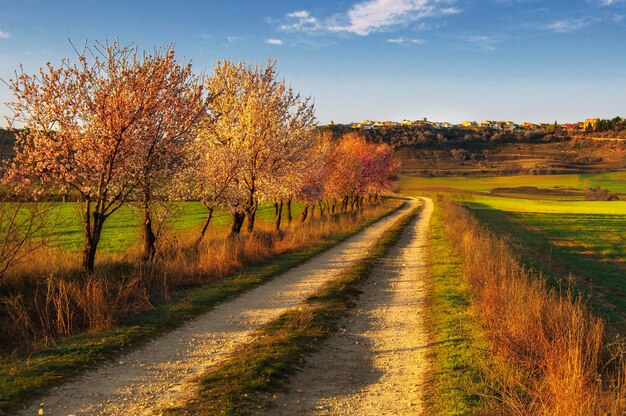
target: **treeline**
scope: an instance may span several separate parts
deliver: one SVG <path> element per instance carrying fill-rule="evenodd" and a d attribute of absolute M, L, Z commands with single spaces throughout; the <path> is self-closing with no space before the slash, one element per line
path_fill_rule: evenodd
<path fill-rule="evenodd" d="M 246 220 L 248 232 L 254 231 L 255 215 L 260 203 L 275 203 L 277 230 L 280 226 L 283 204 L 289 209 L 293 199 L 306 201 L 307 207 L 319 202 L 332 212 L 362 205 L 364 197 L 375 196 L 391 188 L 396 179 L 397 163 L 390 146 L 371 144 L 360 134 L 348 134 L 338 139 L 318 130 L 312 100 L 296 93 L 277 73 L 274 60 L 262 65 L 235 64 L 227 61 L 217 62 L 214 72 L 208 76 L 196 76 L 191 65 L 179 62 L 171 46 L 144 53 L 134 46 L 98 43 L 78 54 L 75 60 L 64 59 L 57 68 L 49 63 L 36 74 L 21 73 L 7 83 L 16 98 L 9 105 L 17 126 L 24 127 L 18 134 L 14 157 L 7 167 L 3 182 L 15 193 L 28 199 L 56 194 L 76 198 L 84 231 L 83 270 L 93 272 L 97 250 L 104 225 L 109 217 L 126 204 L 135 203 L 142 212 L 143 260 L 152 261 L 156 252 L 159 218 L 163 216 L 163 201 L 198 200 L 207 207 L 207 220 L 199 236 L 201 241 L 216 208 L 228 209 L 232 217 L 231 236 L 239 234 Z"/>
<path fill-rule="evenodd" d="M 476 142 L 511 143 L 546 143 L 567 141 L 572 138 L 564 131 L 548 132 L 542 129 L 532 130 L 516 130 L 506 131 L 490 129 L 474 129 L 458 127 L 446 128 L 438 128 L 430 126 L 385 126 L 374 129 L 360 129 L 356 130 L 347 125 L 330 125 L 322 127 L 324 131 L 328 131 L 335 136 L 340 136 L 350 131 L 357 131 L 364 135 L 368 140 L 378 143 L 386 143 L 395 147 L 403 147 L 427 144 L 454 144 Z"/>
<path fill-rule="evenodd" d="M 612 119 L 599 119 L 595 125 L 591 124 L 588 124 L 585 130 L 589 132 L 606 132 L 610 131 L 615 132 L 621 132 L 626 130 L 626 120 L 618 116 Z"/>

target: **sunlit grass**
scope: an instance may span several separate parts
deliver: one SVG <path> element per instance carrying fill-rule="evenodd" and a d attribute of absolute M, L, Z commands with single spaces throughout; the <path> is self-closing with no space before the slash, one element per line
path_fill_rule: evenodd
<path fill-rule="evenodd" d="M 592 174 L 532 175 L 499 176 L 487 177 L 439 177 L 429 178 L 403 175 L 400 180 L 400 188 L 404 194 L 413 194 L 417 190 L 428 188 L 452 188 L 469 191 L 488 192 L 494 188 L 528 186 L 534 186 L 540 188 L 552 188 L 556 187 L 586 189 L 592 187 L 599 187 L 608 188 L 611 192 L 626 193 L 626 171 Z"/>
<path fill-rule="evenodd" d="M 116 253 L 124 251 L 139 244 L 141 211 L 132 205 L 126 205 L 113 214 L 105 223 L 102 238 L 98 248 L 104 252 Z M 58 224 L 54 229 L 51 238 L 51 244 L 60 246 L 69 251 L 77 251 L 83 248 L 83 230 L 75 203 L 59 203 L 51 215 L 58 216 Z M 200 230 L 207 216 L 207 210 L 200 202 L 182 202 L 174 204 L 172 211 L 173 215 L 168 225 L 175 232 L 186 232 L 196 230 Z M 211 222 L 213 230 L 223 228 L 230 224 L 230 213 L 226 210 L 218 210 L 213 215 Z M 258 207 L 257 218 L 259 223 L 268 223 L 274 221 L 274 207 L 270 204 L 265 204 Z M 303 208 L 303 204 L 299 202 L 292 202 L 292 212 L 295 217 L 299 216 Z M 284 211 L 282 219 L 286 220 L 286 211 Z"/>

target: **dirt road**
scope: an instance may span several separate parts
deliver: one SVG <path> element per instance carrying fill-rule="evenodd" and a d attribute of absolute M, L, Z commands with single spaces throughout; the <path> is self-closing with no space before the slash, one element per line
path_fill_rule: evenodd
<path fill-rule="evenodd" d="M 426 298 L 427 255 L 429 222 L 433 209 L 432 201 L 424 198 L 424 208 L 419 218 L 406 228 L 400 239 L 366 282 L 360 288 L 362 292 L 356 307 L 340 325 L 339 331 L 328 339 L 319 350 L 308 359 L 306 366 L 289 381 L 286 391 L 269 397 L 274 405 L 268 409 L 257 413 L 265 415 L 356 415 L 361 416 L 404 415 L 417 415 L 421 414 L 423 385 L 428 367 L 428 342 L 424 327 L 424 310 Z"/>
<path fill-rule="evenodd" d="M 147 415 L 158 414 L 160 409 L 180 403 L 193 396 L 197 385 L 197 379 L 210 367 L 225 360 L 236 346 L 250 341 L 252 332 L 260 326 L 275 318 L 288 309 L 295 307 L 319 289 L 322 285 L 336 277 L 338 273 L 363 257 L 369 247 L 400 217 L 418 205 L 419 201 L 411 201 L 403 208 L 328 251 L 224 304 L 175 330 L 156 339 L 142 347 L 54 389 L 47 395 L 22 411 L 21 415 L 36 415 L 42 405 L 45 415 Z"/>

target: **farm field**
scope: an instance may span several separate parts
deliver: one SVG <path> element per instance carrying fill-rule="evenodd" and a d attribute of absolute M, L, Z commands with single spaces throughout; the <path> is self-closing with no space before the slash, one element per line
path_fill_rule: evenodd
<path fill-rule="evenodd" d="M 571 275 L 576 287 L 589 297 L 592 306 L 599 315 L 608 319 L 612 328 L 622 333 L 626 331 L 626 276 L 626 201 L 582 201 L 582 197 L 566 199 L 559 195 L 513 194 L 494 196 L 489 194 L 493 188 L 512 188 L 530 186 L 546 189 L 577 189 L 583 192 L 584 188 L 601 186 L 619 194 L 626 189 L 626 176 L 623 171 L 599 174 L 523 176 L 473 178 L 426 178 L 402 177 L 402 192 L 409 193 L 418 188 L 428 192 L 443 191 L 472 210 L 481 222 L 497 233 L 511 236 L 524 260 L 530 266 L 546 274 L 560 278 L 566 278 Z"/>
<path fill-rule="evenodd" d="M 592 187 L 601 187 L 606 188 L 615 193 L 626 193 L 626 172 L 622 171 L 614 172 L 582 174 L 542 175 L 526 175 L 479 177 L 442 177 L 428 178 L 405 175 L 400 178 L 400 191 L 406 194 L 418 191 L 429 191 L 446 188 L 462 191 L 489 192 L 495 188 L 509 188 L 525 186 L 532 186 L 544 189 L 557 188 L 575 188 L 581 190 Z M 533 198 L 534 195 L 527 195 Z"/>
<path fill-rule="evenodd" d="M 105 223 L 100 247 L 104 252 L 115 253 L 123 252 L 139 244 L 141 213 L 139 209 L 126 204 L 111 216 Z M 58 203 L 58 207 L 53 210 L 52 217 L 58 218 L 56 227 L 52 230 L 52 239 L 53 243 L 69 251 L 77 251 L 82 249 L 84 241 L 83 229 L 74 203 Z M 198 232 L 205 221 L 208 211 L 200 202 L 180 202 L 175 204 L 173 211 L 174 215 L 167 225 L 174 234 L 190 232 Z M 260 224 L 268 224 L 274 221 L 274 207 L 270 204 L 262 204 L 257 211 L 257 219 Z M 224 210 L 214 212 L 211 222 L 211 229 L 227 227 L 231 220 L 229 212 Z M 302 213 L 303 203 L 293 201 L 292 206 L 292 213 L 296 219 Z M 286 209 L 283 215 L 286 220 Z"/>

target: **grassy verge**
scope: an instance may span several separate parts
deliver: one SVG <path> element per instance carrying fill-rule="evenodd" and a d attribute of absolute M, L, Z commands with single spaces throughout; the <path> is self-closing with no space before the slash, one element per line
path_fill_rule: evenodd
<path fill-rule="evenodd" d="M 624 238 L 620 230 L 624 219 L 614 220 L 604 217 L 598 218 L 574 214 L 558 218 L 544 214 L 528 214 L 520 215 L 494 210 L 478 210 L 473 212 L 480 222 L 499 235 L 512 238 L 524 264 L 541 272 L 551 285 L 558 288 L 563 283 L 560 279 L 571 274 L 578 277 L 572 281 L 574 288 L 588 298 L 595 314 L 607 320 L 611 329 L 622 334 L 626 333 L 626 300 L 624 296 L 626 285 L 622 278 L 626 267 L 622 262 L 624 246 L 620 243 Z M 612 233 L 604 229 L 610 226 L 614 227 Z M 617 243 L 609 240 L 618 238 Z M 613 250 L 613 244 L 619 251 Z"/>
<path fill-rule="evenodd" d="M 385 256 L 391 247 L 398 239 L 404 227 L 418 215 L 418 209 L 401 218 L 388 230 L 368 253 L 365 259 L 344 272 L 314 296 L 310 297 L 304 307 L 288 311 L 262 329 L 252 344 L 241 348 L 233 359 L 213 371 L 202 380 L 202 387 L 197 397 L 182 408 L 169 409 L 168 414 L 185 414 L 208 415 L 222 414 L 231 415 L 243 414 L 254 404 L 258 405 L 256 393 L 274 388 L 300 365 L 306 354 L 314 350 L 322 340 L 332 334 L 338 320 L 353 304 L 353 300 L 359 293 L 356 285 L 368 276 L 378 260 Z"/>
<path fill-rule="evenodd" d="M 465 279 L 472 291 L 472 304 L 489 343 L 489 366 L 485 367 L 490 385 L 497 394 L 491 397 L 490 414 L 530 416 L 540 414 L 559 416 L 582 415 L 609 415 L 626 414 L 626 369 L 623 350 L 605 341 L 603 321 L 592 315 L 585 301 L 567 288 L 551 288 L 544 277 L 524 266 L 509 242 L 484 229 L 474 215 L 467 209 L 457 204 L 444 202 L 443 217 L 446 224 L 454 224 L 454 233 L 449 237 L 463 254 L 463 267 Z"/>
<path fill-rule="evenodd" d="M 103 331 L 79 334 L 53 347 L 42 349 L 25 358 L 3 359 L 0 363 L 0 410 L 8 411 L 52 386 L 84 369 L 138 345 L 147 340 L 205 312 L 218 303 L 233 297 L 277 275 L 306 261 L 312 257 L 336 245 L 396 210 L 393 209 L 377 217 L 372 218 L 351 228 L 335 234 L 331 237 L 297 250 L 286 253 L 254 267 L 248 267 L 241 273 L 236 273 L 209 285 L 197 289 L 177 292 L 168 304 L 164 304 L 134 317 L 126 319 L 114 327 Z"/>
<path fill-rule="evenodd" d="M 432 345 L 432 366 L 431 377 L 426 397 L 426 406 L 427 414 L 438 415 L 466 415 L 477 414 L 485 410 L 484 396 L 488 391 L 483 370 L 485 359 L 485 340 L 480 327 L 472 311 L 470 289 L 467 285 L 463 276 L 462 255 L 454 246 L 448 235 L 438 202 L 431 220 L 430 249 L 430 272 L 431 278 L 428 321 Z"/>

